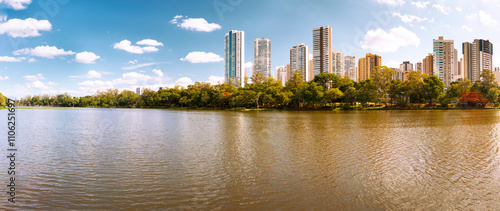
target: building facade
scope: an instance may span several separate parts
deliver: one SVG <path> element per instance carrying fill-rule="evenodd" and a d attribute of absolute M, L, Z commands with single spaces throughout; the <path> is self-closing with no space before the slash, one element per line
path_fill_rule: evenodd
<path fill-rule="evenodd" d="M 302 74 L 305 81 L 311 81 L 310 74 L 308 73 L 312 70 L 309 69 L 309 47 L 306 45 L 302 44 L 295 46 L 290 49 L 290 67 L 292 72 L 298 70 L 302 71 Z"/>
<path fill-rule="evenodd" d="M 423 73 L 429 75 L 433 75 L 433 54 L 428 54 L 428 56 L 423 59 Z"/>
<path fill-rule="evenodd" d="M 261 73 L 266 77 L 271 77 L 271 41 L 267 38 L 259 38 L 254 41 L 254 56 L 253 73 L 259 72 Z"/>
<path fill-rule="evenodd" d="M 358 66 L 359 73 L 358 77 L 358 81 L 369 79 L 371 76 L 371 70 L 376 67 L 382 65 L 382 60 L 380 56 L 369 53 L 367 53 L 365 57 L 359 59 Z"/>
<path fill-rule="evenodd" d="M 433 41 L 433 53 L 434 57 L 433 68 L 433 74 L 439 77 L 444 83 L 446 88 L 450 86 L 450 85 L 454 80 L 454 73 L 457 66 L 457 56 L 456 50 L 454 47 L 454 40 L 444 40 L 441 35 L 437 40 L 435 38 Z"/>
<path fill-rule="evenodd" d="M 487 69 L 493 71 L 493 44 L 487 40 L 479 39 L 475 39 L 473 43 L 464 42 L 462 46 L 464 74 L 464 78 L 467 78 L 471 80 L 471 82 L 479 81 L 482 70 Z"/>
<path fill-rule="evenodd" d="M 413 64 L 408 61 L 404 61 L 401 65 L 400 63 L 400 70 L 407 72 L 406 71 L 414 70 Z"/>
<path fill-rule="evenodd" d="M 340 77 L 343 76 L 345 76 L 345 66 L 344 53 L 340 52 L 335 49 L 333 49 L 332 52 L 332 73 L 335 74 Z"/>
<path fill-rule="evenodd" d="M 417 62 L 416 64 L 415 62 L 414 70 L 419 72 L 422 73 L 423 73 L 423 66 L 422 62 Z"/>
<path fill-rule="evenodd" d="M 324 26 L 313 29 L 313 76 L 314 76 L 320 73 L 331 73 L 332 69 L 332 31 L 331 27 L 327 26 Z"/>
<path fill-rule="evenodd" d="M 350 78 L 352 80 L 357 81 L 357 73 L 356 60 L 355 56 L 345 56 L 344 58 L 345 62 L 344 63 L 345 67 L 344 74 Z"/>
<path fill-rule="evenodd" d="M 224 54 L 225 70 L 225 77 L 226 83 L 234 83 L 238 87 L 243 87 L 243 81 L 245 76 L 244 74 L 245 70 L 244 65 L 244 53 L 245 49 L 244 42 L 244 31 L 230 30 L 225 36 Z"/>
<path fill-rule="evenodd" d="M 275 79 L 280 82 L 281 85 L 284 86 L 285 86 L 287 81 L 288 81 L 288 75 L 287 77 L 288 71 L 286 68 L 286 66 L 276 66 L 275 69 Z"/>

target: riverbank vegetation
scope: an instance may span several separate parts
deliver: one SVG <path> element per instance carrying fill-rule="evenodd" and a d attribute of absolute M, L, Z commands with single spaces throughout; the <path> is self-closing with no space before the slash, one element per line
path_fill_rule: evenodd
<path fill-rule="evenodd" d="M 182 107 L 193 108 L 242 109 L 316 109 L 367 109 L 404 109 L 437 108 L 463 108 L 498 107 L 499 95 L 498 85 L 492 72 L 484 69 L 481 74 L 481 80 L 473 83 L 469 80 L 459 80 L 451 84 L 445 92 L 445 84 L 436 76 L 430 76 L 414 71 L 410 72 L 404 82 L 392 79 L 395 73 L 392 69 L 382 66 L 373 69 L 371 79 L 363 80 L 358 83 L 346 77 L 342 77 L 329 73 L 317 74 L 311 82 L 304 81 L 300 71 L 294 71 L 285 86 L 272 78 L 266 78 L 260 73 L 255 73 L 250 79 L 245 77 L 244 87 L 237 88 L 233 83 L 227 83 L 214 85 L 203 82 L 198 82 L 185 88 L 178 86 L 171 88 L 164 88 L 157 91 L 149 89 L 143 89 L 142 94 L 138 95 L 128 90 L 109 89 L 92 95 L 80 97 L 73 97 L 68 94 L 26 96 L 19 101 L 21 106 L 86 107 L 171 108 L 178 108 Z M 247 82 L 251 79 L 252 83 Z"/>

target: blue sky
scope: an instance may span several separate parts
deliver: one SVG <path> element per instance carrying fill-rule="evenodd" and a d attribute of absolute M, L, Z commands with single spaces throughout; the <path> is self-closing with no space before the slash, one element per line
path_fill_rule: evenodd
<path fill-rule="evenodd" d="M 332 26 L 333 36 L 333 48 L 358 58 L 369 52 L 381 55 L 383 64 L 396 68 L 403 61 L 419 62 L 432 50 L 432 40 L 440 36 L 455 40 L 455 48 L 461 53 L 461 43 L 479 38 L 488 39 L 495 45 L 500 42 L 496 35 L 500 32 L 499 18 L 500 0 L 479 0 L 475 1 L 455 0 L 418 1 L 404 0 L 361 0 L 357 1 L 303 0 L 116 0 L 0 0 L 0 91 L 8 96 L 20 98 L 26 95 L 68 93 L 74 96 L 94 94 L 96 90 L 112 88 L 135 90 L 135 86 L 155 89 L 159 86 L 187 85 L 196 81 L 208 81 L 214 83 L 223 79 L 224 67 L 222 58 L 224 49 L 224 35 L 230 30 L 245 30 L 245 62 L 253 62 L 253 41 L 261 36 L 272 40 L 272 67 L 287 64 L 289 60 L 289 48 L 302 43 L 310 46 L 312 54 L 312 29 L 324 25 Z M 500 66 L 500 57 L 494 54 L 494 66 Z"/>

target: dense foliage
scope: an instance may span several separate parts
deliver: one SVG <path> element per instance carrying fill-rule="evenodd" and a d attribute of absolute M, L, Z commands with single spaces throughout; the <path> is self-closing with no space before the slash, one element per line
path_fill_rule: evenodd
<path fill-rule="evenodd" d="M 7 98 L 6 97 L 1 94 L 3 93 L 0 93 L 0 107 L 5 107 L 7 102 Z"/>
<path fill-rule="evenodd" d="M 477 106 L 478 102 L 471 97 L 476 96 L 484 96 L 484 100 L 478 97 L 481 105 L 485 102 L 497 102 L 500 93 L 492 71 L 484 70 L 481 75 L 481 80 L 472 84 L 469 80 L 460 80 L 451 84 L 446 93 L 444 83 L 436 76 L 430 76 L 413 71 L 408 74 L 406 81 L 392 79 L 395 71 L 382 65 L 373 69 L 371 79 L 363 80 L 357 83 L 348 78 L 329 73 L 321 73 L 315 76 L 312 81 L 304 81 L 299 70 L 292 73 L 291 78 L 284 86 L 272 78 L 266 78 L 260 73 L 256 73 L 250 78 L 253 83 L 249 83 L 246 77 L 244 87 L 238 89 L 232 84 L 223 84 L 213 85 L 203 82 L 198 82 L 185 88 L 177 86 L 173 88 L 167 88 L 156 91 L 145 88 L 140 96 L 131 91 L 127 90 L 120 92 L 116 89 L 109 89 L 105 91 L 98 91 L 95 95 L 80 97 L 72 97 L 66 93 L 53 96 L 49 95 L 26 96 L 20 100 L 21 105 L 32 106 L 87 107 L 189 107 L 234 108 L 240 107 L 253 108 L 281 108 L 285 107 L 302 108 L 335 107 L 340 106 L 347 108 L 359 102 L 363 107 L 374 103 L 388 107 L 395 106 L 401 107 L 415 105 L 441 103 L 444 107 L 453 102 Z"/>

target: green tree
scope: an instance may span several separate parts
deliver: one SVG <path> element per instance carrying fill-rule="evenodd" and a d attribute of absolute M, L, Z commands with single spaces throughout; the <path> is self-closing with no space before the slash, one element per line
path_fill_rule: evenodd
<path fill-rule="evenodd" d="M 424 81 L 422 80 L 422 76 L 420 72 L 415 71 L 411 71 L 408 75 L 408 79 L 404 83 L 405 88 L 404 89 L 404 93 L 408 103 L 419 103 L 422 98 L 423 94 L 423 89 Z"/>
<path fill-rule="evenodd" d="M 449 88 L 446 91 L 446 98 L 450 99 L 455 100 L 459 99 L 462 95 L 467 93 L 472 91 L 471 90 L 472 85 L 470 80 L 468 79 L 460 79 L 456 82 L 451 83 Z"/>
<path fill-rule="evenodd" d="M 439 96 L 443 95 L 445 86 L 441 79 L 440 79 L 435 75 L 431 75 L 433 76 L 428 76 L 424 78 L 423 83 L 424 81 L 423 87 L 422 85 L 423 96 L 427 101 L 428 102 L 432 103 L 439 98 Z"/>
<path fill-rule="evenodd" d="M 324 90 L 328 90 L 330 88 L 338 88 L 340 84 L 340 77 L 332 73 L 324 73 L 325 72 L 315 75 L 313 81 L 322 86 Z"/>
<path fill-rule="evenodd" d="M 487 69 L 485 69 L 481 72 L 480 77 L 481 79 L 479 83 L 479 89 L 482 94 L 486 96 L 492 87 L 493 88 L 498 88 L 498 84 L 492 71 Z M 492 99 L 491 99 L 489 100 L 494 100 Z"/>
<path fill-rule="evenodd" d="M 337 88 L 333 88 L 326 91 L 322 100 L 322 102 L 324 105 L 336 102 L 337 99 L 339 99 L 344 96 L 344 93 Z"/>
<path fill-rule="evenodd" d="M 7 102 L 7 101 L 6 97 L 3 96 L 1 92 L 0 94 L 0 107 L 5 107 Z"/>
<path fill-rule="evenodd" d="M 395 73 L 395 71 L 385 66 L 377 66 L 371 70 L 371 78 L 373 82 L 377 87 L 377 94 L 378 102 L 382 102 L 383 103 L 387 106 L 387 102 L 389 101 L 388 96 L 388 88 L 393 77 Z"/>
<path fill-rule="evenodd" d="M 377 101 L 378 89 L 377 85 L 370 79 L 366 79 L 361 81 L 358 85 L 357 94 L 357 100 L 362 104 L 366 106 L 368 102 L 375 102 Z"/>
<path fill-rule="evenodd" d="M 304 81 L 304 79 L 300 70 L 296 70 L 291 73 L 290 81 L 289 79 L 286 83 L 286 87 L 288 90 L 299 89 Z"/>

